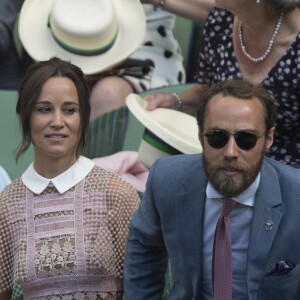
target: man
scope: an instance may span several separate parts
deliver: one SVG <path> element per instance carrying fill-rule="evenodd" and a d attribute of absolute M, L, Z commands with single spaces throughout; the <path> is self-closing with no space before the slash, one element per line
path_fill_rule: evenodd
<path fill-rule="evenodd" d="M 164 282 L 164 275 L 169 257 L 173 281 L 173 286 L 168 299 L 235 299 L 271 299 L 300 299 L 300 245 L 298 233 L 300 226 L 300 171 L 265 157 L 273 141 L 275 118 L 275 109 L 272 99 L 261 86 L 255 86 L 243 80 L 231 80 L 212 86 L 207 92 L 201 102 L 197 116 L 199 128 L 199 139 L 203 148 L 203 155 L 188 155 L 172 156 L 160 159 L 152 166 L 144 195 L 139 208 L 132 218 L 127 244 L 127 251 L 125 265 L 125 294 L 127 300 L 150 299 L 161 299 Z M 214 272 L 212 268 L 215 228 L 224 203 L 229 199 L 236 204 L 229 215 L 231 236 L 229 260 L 220 258 L 217 245 L 222 239 L 216 238 Z M 217 296 L 220 288 L 228 296 Z M 221 286 L 230 277 L 228 286 Z M 218 270 L 221 264 L 222 270 Z"/>

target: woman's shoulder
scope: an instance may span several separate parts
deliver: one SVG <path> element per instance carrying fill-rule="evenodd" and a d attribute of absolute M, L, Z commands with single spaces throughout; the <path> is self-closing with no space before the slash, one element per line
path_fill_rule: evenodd
<path fill-rule="evenodd" d="M 105 195 L 106 204 L 109 209 L 112 209 L 119 206 L 119 205 L 127 207 L 126 209 L 135 209 L 140 199 L 137 192 L 132 185 L 123 179 L 115 173 L 104 169 L 98 166 L 95 166 L 86 178 L 85 183 L 85 191 L 90 194 L 98 195 L 101 194 Z"/>
<path fill-rule="evenodd" d="M 99 191 L 106 191 L 110 189 L 114 189 L 117 193 L 117 191 L 123 192 L 128 191 L 133 191 L 134 189 L 131 184 L 126 181 L 120 177 L 120 176 L 113 172 L 102 168 L 98 166 L 94 166 L 93 168 L 86 178 L 86 188 L 93 188 Z"/>
<path fill-rule="evenodd" d="M 18 178 L 14 180 L 3 189 L 2 194 L 6 196 L 7 195 L 14 194 L 18 195 L 16 194 L 22 193 L 22 195 L 25 191 L 25 186 L 22 181 L 21 178 Z"/>
<path fill-rule="evenodd" d="M 296 47 L 295 48 L 298 52 L 300 49 L 300 30 L 297 35 L 293 44 L 292 43 L 292 47 Z"/>
<path fill-rule="evenodd" d="M 113 173 L 113 172 L 96 165 L 94 165 L 94 166 L 89 174 L 88 174 L 86 179 L 89 180 L 93 179 L 96 180 L 106 180 L 112 178 L 116 178 L 119 176 L 115 173 Z"/>
<path fill-rule="evenodd" d="M 212 39 L 219 36 L 225 37 L 229 36 L 233 26 L 234 16 L 232 13 L 227 10 L 214 7 L 209 13 L 205 23 L 204 28 L 203 35 L 204 39 Z"/>
<path fill-rule="evenodd" d="M 16 203 L 21 203 L 25 198 L 25 193 L 26 189 L 25 186 L 22 181 L 21 178 L 17 178 L 12 182 L 5 187 L 4 189 L 0 194 L 0 200 L 1 204 L 0 205 L 8 205 Z"/>
<path fill-rule="evenodd" d="M 233 22 L 234 16 L 234 14 L 229 11 L 225 9 L 217 8 L 219 7 L 215 7 L 211 9 L 208 15 L 206 22 L 216 24 L 230 23 Z"/>
<path fill-rule="evenodd" d="M 232 13 L 227 10 L 215 7 L 210 10 L 210 11 L 207 18 L 205 23 L 204 30 L 216 33 L 224 33 L 225 30 L 232 27 L 233 26 L 234 16 Z"/>

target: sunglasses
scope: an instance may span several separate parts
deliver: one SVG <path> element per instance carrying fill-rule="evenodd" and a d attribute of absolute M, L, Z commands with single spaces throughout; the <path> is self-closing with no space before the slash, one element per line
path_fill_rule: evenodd
<path fill-rule="evenodd" d="M 222 148 L 228 143 L 230 136 L 233 136 L 238 147 L 243 150 L 249 150 L 253 148 L 256 144 L 258 139 L 264 136 L 265 132 L 261 135 L 259 136 L 254 133 L 249 132 L 245 131 L 240 131 L 231 134 L 224 130 L 215 130 L 207 133 L 203 134 L 207 139 L 208 144 L 212 147 L 217 149 L 221 149 Z"/>

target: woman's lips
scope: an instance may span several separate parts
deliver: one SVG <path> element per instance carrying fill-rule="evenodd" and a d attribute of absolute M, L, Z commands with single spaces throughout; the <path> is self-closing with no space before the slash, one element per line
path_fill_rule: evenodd
<path fill-rule="evenodd" d="M 53 140 L 59 140 L 63 139 L 67 137 L 67 135 L 63 134 L 48 134 L 47 133 L 46 138 Z"/>

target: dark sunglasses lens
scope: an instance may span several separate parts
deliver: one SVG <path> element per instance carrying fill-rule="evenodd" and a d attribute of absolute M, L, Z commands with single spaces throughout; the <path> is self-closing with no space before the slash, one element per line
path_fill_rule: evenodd
<path fill-rule="evenodd" d="M 229 134 L 223 131 L 213 131 L 215 132 L 208 133 L 205 135 L 208 143 L 211 147 L 219 149 L 223 148 L 227 143 L 229 139 Z"/>
<path fill-rule="evenodd" d="M 256 145 L 258 137 L 254 134 L 249 132 L 239 132 L 235 134 L 235 139 L 237 146 L 243 150 L 247 150 L 251 149 Z"/>

